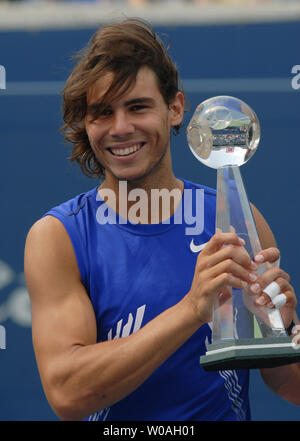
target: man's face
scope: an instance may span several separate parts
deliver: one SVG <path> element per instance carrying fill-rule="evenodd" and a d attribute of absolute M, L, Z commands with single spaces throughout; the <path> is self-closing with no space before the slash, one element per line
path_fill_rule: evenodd
<path fill-rule="evenodd" d="M 87 115 L 85 119 L 85 125 L 91 146 L 98 160 L 106 170 L 106 179 L 113 178 L 119 180 L 134 181 L 148 176 L 159 167 L 163 167 L 164 172 L 170 172 L 171 163 L 169 158 L 170 136 L 171 127 L 179 124 L 182 120 L 184 103 L 183 97 L 180 91 L 176 96 L 173 103 L 168 107 L 159 90 L 155 73 L 149 68 L 143 67 L 138 71 L 135 85 L 118 100 L 108 104 L 96 120 L 92 120 L 91 112 L 96 109 L 111 84 L 114 74 L 110 72 L 101 77 L 89 90 L 87 96 Z"/>

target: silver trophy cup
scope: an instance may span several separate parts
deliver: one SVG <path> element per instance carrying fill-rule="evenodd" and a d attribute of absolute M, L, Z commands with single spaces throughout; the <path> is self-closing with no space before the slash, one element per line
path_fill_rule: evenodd
<path fill-rule="evenodd" d="M 260 141 L 260 127 L 258 119 L 254 111 L 245 103 L 239 99 L 228 96 L 218 96 L 209 99 L 198 105 L 190 122 L 187 129 L 187 136 L 189 147 L 196 158 L 202 163 L 217 170 L 217 186 L 216 231 L 227 232 L 235 232 L 245 240 L 245 248 L 252 259 L 262 249 L 251 209 L 240 172 L 240 166 L 247 162 L 254 154 Z M 214 370 L 273 367 L 294 362 L 300 360 L 300 351 L 295 350 L 296 346 L 286 332 L 280 312 L 274 299 L 274 308 L 258 307 L 254 304 L 255 296 L 247 294 L 248 287 L 242 290 L 233 288 L 231 298 L 221 306 L 217 300 L 214 309 L 212 328 L 212 343 L 208 345 L 208 349 L 205 355 L 200 358 L 200 365 L 207 370 Z M 262 274 L 271 264 L 260 264 L 257 273 Z"/>

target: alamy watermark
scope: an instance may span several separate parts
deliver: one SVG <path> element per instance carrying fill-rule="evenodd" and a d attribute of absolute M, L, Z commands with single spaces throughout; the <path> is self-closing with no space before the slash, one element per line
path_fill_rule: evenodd
<path fill-rule="evenodd" d="M 291 73 L 296 75 L 292 78 L 291 82 L 291 85 L 294 90 L 296 90 L 300 89 L 300 65 L 294 65 L 292 68 Z"/>
<path fill-rule="evenodd" d="M 0 65 L 0 89 L 6 89 L 6 71 L 4 66 Z"/>
<path fill-rule="evenodd" d="M 179 188 L 171 190 L 165 189 L 151 189 L 150 196 L 144 189 L 136 188 L 128 191 L 127 181 L 119 181 L 118 198 L 115 192 L 111 189 L 101 189 L 97 195 L 97 201 L 102 200 L 106 202 L 98 207 L 96 214 L 97 222 L 102 225 L 107 224 L 126 224 L 129 222 L 135 224 L 157 224 L 161 221 L 162 224 L 185 224 L 185 234 L 190 235 L 199 235 L 203 232 L 204 226 L 204 189 L 184 189 L 183 194 Z M 118 210 L 119 216 L 117 220 L 117 198 L 119 202 Z"/>
<path fill-rule="evenodd" d="M 0 349 L 6 349 L 6 331 L 4 327 L 5 326 L 0 325 Z"/>

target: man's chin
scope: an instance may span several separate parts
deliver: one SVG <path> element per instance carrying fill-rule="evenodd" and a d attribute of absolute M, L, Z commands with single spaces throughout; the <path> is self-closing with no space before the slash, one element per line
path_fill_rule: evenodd
<path fill-rule="evenodd" d="M 119 176 L 117 177 L 118 181 L 127 181 L 127 183 L 133 186 L 137 186 L 137 185 L 142 183 L 146 177 L 148 175 L 143 174 L 143 175 L 136 174 L 138 175 L 127 175 Z"/>
<path fill-rule="evenodd" d="M 151 164 L 139 169 L 129 168 L 125 170 L 119 170 L 107 169 L 110 175 L 114 178 L 119 181 L 126 181 L 134 186 L 142 186 L 148 184 L 144 180 L 148 180 L 149 176 L 153 174 L 153 177 L 156 172 L 160 173 L 161 166 L 166 153 L 166 150 L 161 156 L 155 163 Z"/>
<path fill-rule="evenodd" d="M 118 181 L 126 181 L 129 183 L 136 184 L 134 183 L 142 182 L 149 174 L 149 172 L 135 172 L 131 171 L 125 172 L 121 172 L 117 173 L 110 170 L 110 174 Z"/>

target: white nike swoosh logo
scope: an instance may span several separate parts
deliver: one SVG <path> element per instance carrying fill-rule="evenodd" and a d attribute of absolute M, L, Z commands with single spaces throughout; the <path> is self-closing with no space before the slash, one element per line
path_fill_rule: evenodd
<path fill-rule="evenodd" d="M 204 243 L 199 245 L 195 245 L 194 243 L 194 239 L 192 239 L 190 243 L 190 248 L 193 253 L 197 253 L 199 252 L 206 246 L 207 242 Z"/>

